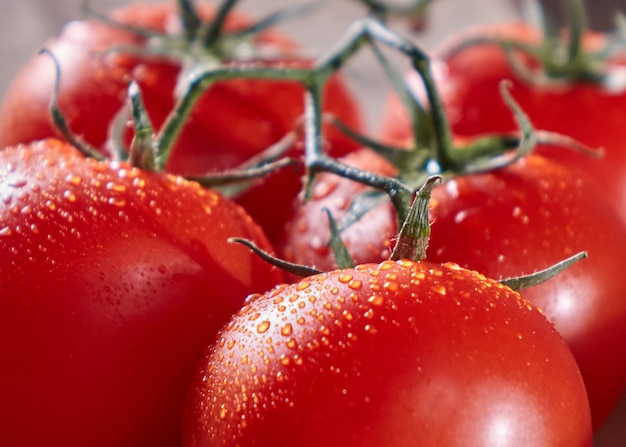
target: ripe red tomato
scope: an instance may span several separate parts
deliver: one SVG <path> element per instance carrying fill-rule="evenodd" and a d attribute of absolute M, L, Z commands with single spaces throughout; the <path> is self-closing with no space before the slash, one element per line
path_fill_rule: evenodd
<path fill-rule="evenodd" d="M 124 103 L 129 80 L 134 79 L 139 84 L 148 113 L 155 128 L 159 129 L 174 106 L 174 93 L 181 69 L 180 61 L 145 54 L 152 41 L 133 33 L 93 20 L 70 22 L 57 37 L 45 45 L 57 58 L 62 68 L 59 103 L 72 131 L 93 145 L 105 150 L 109 127 Z M 304 88 L 294 82 L 247 79 L 220 82 L 211 87 L 199 100 L 175 144 L 166 168 L 168 172 L 187 175 L 199 175 L 236 167 L 276 142 L 292 129 L 303 112 Z M 59 135 L 51 122 L 48 109 L 55 78 L 55 69 L 49 57 L 37 56 L 24 66 L 11 85 L 0 110 L 0 147 Z M 273 240 L 290 211 L 290 203 L 300 190 L 301 174 L 287 168 L 272 176 L 237 199 Z M 138 3 L 113 12 L 112 18 L 122 23 L 156 30 L 182 39 L 175 1 L 162 4 Z M 361 127 L 360 112 L 342 78 L 332 77 L 325 91 L 325 109 L 356 129 Z M 281 57 L 266 63 L 305 66 L 312 62 L 297 56 L 296 45 L 283 35 L 270 31 L 260 34 L 253 42 L 258 45 L 271 45 Z M 326 132 L 330 153 L 341 156 L 357 146 L 334 127 L 329 126 Z M 237 12 L 230 14 L 226 27 L 228 33 L 252 23 L 246 15 Z M 205 18 L 212 16 L 212 7 L 202 9 Z M 298 156 L 299 144 L 288 154 Z M 135 51 L 122 51 L 133 46 Z M 127 129 L 128 140 L 132 131 Z"/>
<path fill-rule="evenodd" d="M 307 278 L 293 285 L 281 286 L 250 302 L 230 321 L 205 359 L 192 387 L 184 427 L 184 446 L 343 446 L 544 445 L 591 446 L 591 424 L 587 399 L 578 368 L 559 334 L 543 315 L 513 291 L 478 274 L 451 264 L 405 261 L 363 265 Z"/>
<path fill-rule="evenodd" d="M 626 351 L 626 302 L 621 297 L 621 290 L 626 284 L 620 271 L 626 256 L 626 230 L 612 206 L 591 183 L 553 161 L 533 155 L 501 171 L 461 177 L 449 181 L 433 194 L 433 231 L 427 258 L 434 261 L 452 260 L 467 268 L 471 268 L 497 279 L 529 273 L 545 268 L 582 250 L 588 251 L 589 259 L 571 267 L 551 280 L 520 292 L 524 297 L 543 310 L 569 344 L 580 366 L 588 391 L 595 429 L 600 427 L 616 405 L 626 385 L 626 358 L 615 353 Z"/>
<path fill-rule="evenodd" d="M 626 259 L 626 230 L 612 206 L 590 182 L 554 161 L 537 156 L 531 156 L 508 167 L 489 173 L 463 176 L 447 181 L 433 190 L 432 235 L 426 258 L 436 262 L 453 262 L 497 279 L 517 276 L 545 268 L 580 251 L 588 251 L 589 258 L 542 284 L 522 291 L 522 295 L 541 308 L 564 336 L 580 365 L 588 390 L 595 427 L 599 427 L 614 407 L 626 383 L 626 358 L 615 353 L 626 350 L 626 301 L 621 298 L 626 281 L 620 272 Z M 366 189 L 342 178 L 325 174 L 320 176 L 314 199 L 299 209 L 293 222 L 289 223 L 283 253 L 292 261 L 326 270 L 335 268 L 333 253 L 325 245 L 330 236 L 328 225 L 319 225 L 322 209 L 329 209 L 337 221 L 341 221 L 351 200 Z M 375 208 L 355 225 L 347 228 L 341 235 L 356 263 L 379 262 L 387 256 L 397 231 L 395 213 L 388 200 Z M 351 154 L 345 159 L 350 165 L 387 173 L 393 169 L 385 160 L 366 150 Z"/>
<path fill-rule="evenodd" d="M 495 45 L 483 44 L 472 45 L 451 55 L 449 50 L 462 42 L 477 38 L 496 37 L 528 45 L 537 45 L 542 41 L 539 30 L 522 23 L 501 23 L 492 25 L 486 25 L 456 34 L 433 51 L 434 58 L 440 58 L 434 65 L 436 81 L 454 134 L 460 137 L 472 137 L 484 134 L 514 131 L 517 127 L 514 117 L 500 96 L 499 83 L 506 79 L 512 82 L 511 93 L 537 129 L 556 132 L 572 137 L 593 148 L 603 148 L 605 152 L 601 159 L 593 159 L 570 150 L 550 145 L 542 145 L 537 148 L 537 153 L 586 172 L 612 201 L 623 219 L 626 220 L 626 150 L 626 134 L 623 130 L 623 112 L 626 108 L 626 86 L 623 62 L 616 57 L 608 61 L 604 82 L 578 81 L 564 80 L 558 83 L 533 85 L 520 78 L 512 68 L 502 48 Z M 393 95 L 386 109 L 381 132 L 385 139 L 404 142 L 411 134 L 408 118 L 398 98 Z M 604 35 L 589 32 L 584 36 L 583 45 L 588 52 L 597 50 L 607 43 Z M 519 55 L 519 60 L 531 69 L 536 69 L 538 62 L 527 56 Z M 416 74 L 409 74 L 409 83 L 417 90 L 421 90 L 421 83 Z"/>
<path fill-rule="evenodd" d="M 332 250 L 328 244 L 331 234 L 324 211 L 328 209 L 336 220 L 341 221 L 355 198 L 369 190 L 366 186 L 331 173 L 322 173 L 317 176 L 311 199 L 305 205 L 298 204 L 293 218 L 287 222 L 282 242 L 276 247 L 281 256 L 295 263 L 309 265 L 323 271 L 328 271 L 337 268 Z M 393 238 L 399 233 L 394 210 L 388 200 L 380 203 L 363 218 L 355 222 L 346 230 L 342 231 L 342 239 L 356 264 L 381 261 L 389 258 L 393 244 Z M 362 148 L 340 159 L 345 163 L 363 170 L 387 176 L 395 176 L 397 170 L 387 161 L 366 148 Z"/>
<path fill-rule="evenodd" d="M 174 446 L 180 443 L 180 422 L 186 390 L 203 350 L 250 293 L 267 290 L 284 280 L 281 272 L 269 266 L 243 247 L 226 242 L 231 235 L 251 239 L 270 250 L 262 231 L 240 207 L 197 184 L 169 174 L 149 173 L 125 164 L 86 159 L 72 147 L 57 140 L 48 140 L 8 148 L 0 152 L 0 351 L 3 366 L 0 370 L 0 444 L 9 446 Z"/>

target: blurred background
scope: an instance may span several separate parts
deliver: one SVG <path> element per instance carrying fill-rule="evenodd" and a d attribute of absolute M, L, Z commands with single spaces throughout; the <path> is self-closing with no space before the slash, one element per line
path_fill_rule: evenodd
<path fill-rule="evenodd" d="M 42 47 L 48 37 L 58 34 L 66 22 L 86 17 L 82 6 L 86 0 L 0 0 L 0 12 L 1 30 L 5 37 L 0 45 L 0 98 L 9 87 L 9 83 L 21 65 Z M 392 23 L 395 29 L 412 38 L 424 49 L 428 49 L 456 30 L 478 24 L 517 18 L 523 12 L 532 18 L 538 0 L 432 0 L 426 26 L 417 33 L 402 23 Z M 310 18 L 294 20 L 283 25 L 284 30 L 299 41 L 314 55 L 322 53 L 333 45 L 354 19 L 364 14 L 364 8 L 355 0 L 313 0 L 321 6 Z M 356 90 L 366 89 L 368 95 L 363 98 L 368 121 L 374 125 L 377 120 L 377 113 L 389 87 L 371 55 L 362 55 L 351 64 L 349 73 Z M 587 3 L 591 26 L 596 29 L 606 29 L 612 26 L 615 11 L 626 5 L 626 0 L 594 0 Z M 240 7 L 254 16 L 261 17 L 280 8 L 312 0 L 239 0 Z M 90 7 L 99 12 L 122 6 L 132 0 L 88 0 Z M 542 4 L 549 15 L 558 20 L 563 17 L 563 0 L 543 0 Z M 389 0 L 393 4 L 405 4 L 413 0 Z M 148 2 L 165 0 L 142 0 Z"/>
<path fill-rule="evenodd" d="M 0 0 L 0 28 L 4 36 L 0 45 L 0 96 L 4 95 L 19 68 L 43 46 L 47 38 L 58 34 L 65 22 L 86 17 L 82 9 L 83 0 Z M 417 31 L 402 23 L 391 23 L 392 27 L 414 40 L 424 49 L 430 48 L 454 31 L 477 24 L 514 19 L 524 15 L 532 18 L 538 4 L 533 0 L 433 0 L 424 29 Z M 320 7 L 310 18 L 294 20 L 281 26 L 285 32 L 298 40 L 311 55 L 318 55 L 329 49 L 340 37 L 352 21 L 364 14 L 364 9 L 354 0 L 319 0 Z M 371 55 L 363 54 L 350 63 L 346 75 L 350 78 L 354 89 L 363 104 L 367 121 L 375 128 L 379 112 L 389 90 L 388 84 Z M 611 29 L 616 12 L 620 9 L 626 11 L 626 0 L 588 0 L 587 5 L 590 27 L 599 30 Z M 594 447 L 626 447 L 626 399 L 624 399 L 621 408 L 597 436 Z M 259 18 L 278 9 L 304 0 L 240 0 L 240 7 Z M 564 20 L 563 0 L 543 0 L 545 11 L 557 20 Z M 132 0 L 90 0 L 91 8 L 100 12 L 127 4 Z"/>
<path fill-rule="evenodd" d="M 82 7 L 84 0 L 0 0 L 2 31 L 6 37 L 0 47 L 0 96 L 4 96 L 10 81 L 21 65 L 41 48 L 48 37 L 58 34 L 64 24 L 70 20 L 86 17 Z M 401 23 L 393 24 L 399 31 L 411 36 L 424 48 L 428 48 L 441 40 L 453 30 L 480 23 L 511 19 L 516 16 L 514 4 L 510 1 L 488 0 L 434 0 L 429 11 L 429 25 L 417 34 Z M 340 37 L 354 19 L 364 15 L 365 9 L 355 0 L 312 0 L 321 6 L 307 19 L 295 19 L 280 26 L 287 33 L 301 43 L 313 55 L 317 55 L 329 49 Z M 377 119 L 376 113 L 388 87 L 372 56 L 364 55 L 358 57 L 350 64 L 349 73 L 356 90 L 366 89 L 366 117 L 371 123 Z M 278 9 L 304 3 L 311 0 L 239 0 L 240 8 L 259 18 Z M 90 8 L 100 12 L 127 4 L 130 0 L 89 0 Z M 394 0 L 397 5 L 410 0 Z M 168 0 L 142 0 L 150 2 Z"/>

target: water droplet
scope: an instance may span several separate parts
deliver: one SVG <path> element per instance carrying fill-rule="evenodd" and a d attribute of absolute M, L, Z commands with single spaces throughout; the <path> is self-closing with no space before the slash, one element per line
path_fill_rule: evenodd
<path fill-rule="evenodd" d="M 348 287 L 354 290 L 359 290 L 362 286 L 362 281 L 358 280 L 353 280 L 348 283 Z"/>
<path fill-rule="evenodd" d="M 386 282 L 385 284 L 384 282 L 383 288 L 388 291 L 393 293 L 397 292 L 399 288 L 399 284 L 396 282 Z"/>
<path fill-rule="evenodd" d="M 126 186 L 122 184 L 120 184 L 113 182 L 108 182 L 106 185 L 106 189 L 109 190 L 122 193 L 126 191 Z"/>
<path fill-rule="evenodd" d="M 320 181 L 314 186 L 313 193 L 313 199 L 320 199 L 326 196 L 332 192 L 337 186 L 336 182 Z"/>
<path fill-rule="evenodd" d="M 446 295 L 446 287 L 440 284 L 437 284 L 432 287 L 432 290 L 436 293 L 440 295 Z"/>
<path fill-rule="evenodd" d="M 454 217 L 454 221 L 456 224 L 460 224 L 461 223 L 467 218 L 468 214 L 467 210 L 462 210 L 457 213 L 456 213 Z"/>
<path fill-rule="evenodd" d="M 220 410 L 219 415 L 220 419 L 225 419 L 227 415 L 228 412 L 224 404 L 222 404 L 220 408 Z"/>
<path fill-rule="evenodd" d="M 287 284 L 282 284 L 277 286 L 270 292 L 269 297 L 269 298 L 273 298 L 275 297 L 284 291 L 287 286 Z"/>
<path fill-rule="evenodd" d="M 10 227 L 7 226 L 0 229 L 0 236 L 8 236 L 12 235 L 12 231 Z"/>
<path fill-rule="evenodd" d="M 350 274 L 344 273 L 345 274 L 341 274 L 338 279 L 340 283 L 349 283 L 353 278 L 354 277 Z"/>
<path fill-rule="evenodd" d="M 288 336 L 292 334 L 293 330 L 292 324 L 288 323 L 281 328 L 281 335 L 286 336 Z"/>
<path fill-rule="evenodd" d="M 23 187 L 27 184 L 27 180 L 25 179 L 14 179 L 16 180 L 9 181 L 8 184 L 11 187 L 19 188 Z"/>
<path fill-rule="evenodd" d="M 108 201 L 109 204 L 115 206 L 119 207 L 123 207 L 126 205 L 126 201 L 124 199 L 116 198 L 109 198 Z"/>
<path fill-rule="evenodd" d="M 260 333 L 264 333 L 269 329 L 271 324 L 269 321 L 266 320 L 262 322 L 257 326 L 257 332 Z"/>
<path fill-rule="evenodd" d="M 310 287 L 311 283 L 307 281 L 303 281 L 299 283 L 298 282 L 296 289 L 297 291 L 301 291 L 306 289 Z"/>
<path fill-rule="evenodd" d="M 262 296 L 262 294 L 258 293 L 252 293 L 247 296 L 244 301 L 245 304 L 249 304 L 256 300 Z"/>
<path fill-rule="evenodd" d="M 65 199 L 71 202 L 75 202 L 76 201 L 76 197 L 75 195 L 72 191 L 68 190 L 66 190 L 65 192 L 64 190 L 63 196 Z"/>
<path fill-rule="evenodd" d="M 68 174 L 65 179 L 66 181 L 67 182 L 71 184 L 71 185 L 78 186 L 80 185 L 82 181 L 81 177 L 72 174 Z"/>
<path fill-rule="evenodd" d="M 139 177 L 135 177 L 132 182 L 133 187 L 136 188 L 141 188 L 145 187 L 146 183 L 145 179 Z"/>
<path fill-rule="evenodd" d="M 368 300 L 369 303 L 375 306 L 379 306 L 383 305 L 384 301 L 384 298 L 380 295 L 372 295 Z"/>

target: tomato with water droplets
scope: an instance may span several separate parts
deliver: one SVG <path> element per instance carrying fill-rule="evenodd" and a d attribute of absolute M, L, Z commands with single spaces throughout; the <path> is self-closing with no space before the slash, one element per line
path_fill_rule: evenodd
<path fill-rule="evenodd" d="M 542 309 L 563 335 L 580 365 L 588 390 L 595 427 L 600 427 L 615 406 L 626 384 L 626 357 L 615 354 L 626 350 L 626 301 L 622 299 L 622 291 L 626 289 L 626 280 L 621 269 L 626 262 L 626 229 L 608 199 L 588 180 L 554 161 L 533 154 L 505 168 L 490 172 L 456 177 L 435 188 L 432 195 L 432 232 L 426 259 L 438 262 L 454 262 L 498 279 L 528 274 L 546 268 L 578 252 L 586 251 L 590 257 L 540 285 L 523 290 L 521 294 Z M 329 226 L 318 224 L 326 208 L 342 223 L 350 202 L 367 189 L 349 180 L 329 174 L 320 174 L 315 190 L 321 192 L 298 209 L 295 219 L 287 225 L 285 243 L 280 250 L 292 261 L 326 270 L 336 268 L 333 253 L 326 244 L 330 237 Z M 395 213 L 390 201 L 386 201 L 376 206 L 358 222 L 342 230 L 341 236 L 356 263 L 381 262 L 394 244 L 397 227 Z M 367 149 L 349 155 L 343 159 L 353 166 L 389 175 L 395 169 L 387 162 Z"/>
<path fill-rule="evenodd" d="M 542 63 L 539 59 L 521 51 L 515 51 L 510 59 L 501 45 L 485 42 L 462 45 L 480 39 L 502 39 L 521 46 L 539 47 L 542 42 L 541 30 L 521 22 L 506 22 L 478 26 L 451 35 L 433 50 L 434 57 L 433 68 L 436 83 L 452 129 L 456 135 L 469 138 L 496 132 L 511 132 L 519 129 L 515 117 L 501 97 L 499 86 L 504 79 L 510 82 L 512 95 L 537 129 L 559 133 L 571 137 L 592 148 L 602 148 L 605 154 L 596 160 L 552 144 L 538 145 L 537 152 L 577 170 L 582 170 L 597 183 L 603 194 L 609 197 L 621 216 L 626 221 L 626 140 L 626 133 L 623 126 L 623 111 L 626 107 L 626 88 L 623 53 L 603 61 L 605 65 L 597 80 L 583 79 L 570 79 L 566 76 L 541 79 L 537 74 Z M 406 140 L 412 133 L 408 115 L 398 97 L 392 94 L 384 111 L 381 133 L 385 139 L 397 142 Z M 588 31 L 583 33 L 581 46 L 586 54 L 580 54 L 580 63 L 598 63 L 590 55 L 612 45 L 611 36 Z M 524 78 L 511 64 L 512 59 L 536 76 L 534 82 Z M 409 73 L 406 79 L 415 92 L 422 90 L 422 83 L 416 73 Z M 563 52 L 555 57 L 564 57 Z"/>
<path fill-rule="evenodd" d="M 437 446 L 464 445 L 479 446 L 557 446 L 581 447 L 591 445 L 591 421 L 585 389 L 577 366 L 566 344 L 550 322 L 536 309 L 509 288 L 457 265 L 403 260 L 364 265 L 305 278 L 299 283 L 281 286 L 251 301 L 229 322 L 207 354 L 191 389 L 184 426 L 184 447 L 223 446 Z"/>
<path fill-rule="evenodd" d="M 252 19 L 238 10 L 230 12 L 223 29 L 223 45 L 201 51 L 198 42 L 185 42 L 176 3 L 172 1 L 165 3 L 136 3 L 112 12 L 110 18 L 125 25 L 149 29 L 164 34 L 159 38 L 149 37 L 93 19 L 71 21 L 60 34 L 45 44 L 59 62 L 61 74 L 58 102 L 71 130 L 93 146 L 107 152 L 112 140 L 110 136 L 124 106 L 129 80 L 137 81 L 154 128 L 159 130 L 174 107 L 180 93 L 181 69 L 193 70 L 192 56 L 204 66 L 222 63 L 266 64 L 278 67 L 307 67 L 312 63 L 292 40 L 272 29 L 265 31 L 232 49 L 228 36 L 251 25 Z M 166 171 L 178 174 L 197 176 L 235 168 L 248 161 L 295 129 L 304 109 L 304 88 L 295 82 L 277 80 L 238 79 L 217 82 L 203 93 L 187 118 L 168 159 Z M 55 68 L 49 57 L 35 56 L 21 69 L 9 88 L 0 108 L 0 147 L 51 137 L 61 137 L 50 120 L 49 105 L 54 90 Z M 265 230 L 273 241 L 290 213 L 290 203 L 300 190 L 301 173 L 294 169 L 282 169 L 235 197 Z M 357 130 L 362 126 L 360 110 L 342 77 L 332 76 L 324 89 L 324 109 Z M 325 129 L 327 148 L 332 155 L 342 155 L 356 148 L 356 144 L 331 125 Z M 198 8 L 204 20 L 209 21 L 213 15 L 213 6 L 204 4 Z M 298 143 L 289 148 L 288 155 L 296 159 L 302 156 L 302 144 Z M 123 141 L 128 144 L 132 135 L 131 119 L 125 121 Z M 181 47 L 176 57 L 159 56 L 160 51 Z"/>
<path fill-rule="evenodd" d="M 248 238 L 271 250 L 263 232 L 238 205 L 192 182 L 173 175 L 146 172 L 122 163 L 97 161 L 83 157 L 75 148 L 53 139 L 7 148 L 0 153 L 0 354 L 3 360 L 0 372 L 0 439 L 3 446 L 174 446 L 180 443 L 180 418 L 189 381 L 205 347 L 250 293 L 266 290 L 283 281 L 283 274 L 252 255 L 246 248 L 226 242 L 232 236 Z"/>

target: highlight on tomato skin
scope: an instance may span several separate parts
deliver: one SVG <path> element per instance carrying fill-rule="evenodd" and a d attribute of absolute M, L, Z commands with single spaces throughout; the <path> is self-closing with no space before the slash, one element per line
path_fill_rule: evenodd
<path fill-rule="evenodd" d="M 541 313 L 513 291 L 477 273 L 449 264 L 406 261 L 387 261 L 380 264 L 368 264 L 309 277 L 296 284 L 280 286 L 251 300 L 227 325 L 209 349 L 191 388 L 184 423 L 184 446 L 363 446 L 522 445 L 545 446 L 591 446 L 591 420 L 586 392 L 576 363 L 560 335 Z"/>
<path fill-rule="evenodd" d="M 84 157 L 71 145 L 51 139 L 4 149 L 0 154 L 0 344 L 3 363 L 0 372 L 0 444 L 14 447 L 61 446 L 179 446 L 181 418 L 187 387 L 204 349 L 249 294 L 268 289 L 284 281 L 283 273 L 262 261 L 245 248 L 226 241 L 234 236 L 250 239 L 266 249 L 272 249 L 262 231 L 240 207 L 216 193 L 174 175 L 148 172 L 120 162 L 101 162 Z"/>

